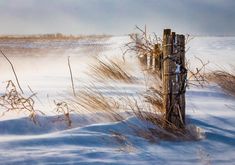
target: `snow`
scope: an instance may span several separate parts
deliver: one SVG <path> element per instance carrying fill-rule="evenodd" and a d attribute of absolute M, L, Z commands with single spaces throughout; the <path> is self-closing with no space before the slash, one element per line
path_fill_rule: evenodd
<path fill-rule="evenodd" d="M 199 57 L 204 61 L 210 61 L 209 66 L 207 66 L 207 69 L 210 70 L 221 69 L 221 68 L 229 70 L 231 69 L 231 65 L 234 65 L 234 57 L 235 41 L 234 37 L 197 37 L 190 41 L 188 46 L 189 48 L 187 55 L 188 55 L 188 59 L 194 60 L 194 57 Z M 192 65 L 196 66 L 199 62 L 200 61 L 197 60 L 193 61 Z"/>
<path fill-rule="evenodd" d="M 138 136 L 135 133 L 126 123 L 137 125 L 144 129 L 147 124 L 133 116 L 128 117 L 125 121 L 113 122 L 104 114 L 95 113 L 93 114 L 73 114 L 71 117 L 73 122 L 70 128 L 63 121 L 56 122 L 55 114 L 51 112 L 54 106 L 53 100 L 66 98 L 71 95 L 71 87 L 69 73 L 67 63 L 67 57 L 70 56 L 72 69 L 74 73 L 76 89 L 82 89 L 94 81 L 92 80 L 87 73 L 91 64 L 95 62 L 94 57 L 121 58 L 123 45 L 129 40 L 127 36 L 116 36 L 104 41 L 89 43 L 89 45 L 98 44 L 98 48 L 94 51 L 92 46 L 86 47 L 88 41 L 72 44 L 74 47 L 67 47 L 68 43 L 61 44 L 53 43 L 53 46 L 63 47 L 64 51 L 58 54 L 50 52 L 41 56 L 10 55 L 10 58 L 14 65 L 26 94 L 31 94 L 26 85 L 28 85 L 36 92 L 40 101 L 36 101 L 36 107 L 48 115 L 39 117 L 40 125 L 33 124 L 24 114 L 7 114 L 0 118 L 0 160 L 1 164 L 171 164 L 175 165 L 202 164 L 216 164 L 226 165 L 235 164 L 235 98 L 225 93 L 216 84 L 207 84 L 204 88 L 196 87 L 190 87 L 186 92 L 187 103 L 186 107 L 187 123 L 192 126 L 195 125 L 201 132 L 201 139 L 197 141 L 170 141 L 158 139 L 152 142 Z M 217 65 L 230 69 L 230 64 L 234 65 L 235 37 L 197 37 L 189 43 L 190 48 L 187 53 L 187 57 L 193 59 L 193 65 L 198 66 L 198 61 L 192 58 L 196 56 L 206 60 L 210 60 L 209 69 L 216 69 Z M 104 84 L 100 82 L 96 84 L 97 88 L 104 94 L 112 97 L 116 97 L 125 95 L 130 96 L 134 96 L 145 90 L 144 78 L 146 79 L 132 54 L 129 54 L 124 57 L 129 64 L 128 71 L 136 76 L 138 80 L 136 84 L 129 84 L 114 82 Z M 5 81 L 10 79 L 14 79 L 12 72 L 7 62 L 0 56 L 0 80 Z M 38 47 L 52 47 L 41 42 Z M 2 82 L 0 93 L 4 92 L 5 84 Z M 23 43 L 13 43 L 24 47 L 28 47 Z M 37 46 L 37 43 L 32 43 L 31 46 Z"/>

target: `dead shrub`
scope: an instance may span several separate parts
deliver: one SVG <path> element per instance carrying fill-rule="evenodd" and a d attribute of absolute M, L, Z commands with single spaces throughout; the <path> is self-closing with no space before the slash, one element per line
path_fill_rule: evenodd
<path fill-rule="evenodd" d="M 34 103 L 33 97 L 37 94 L 35 93 L 28 97 L 24 96 L 18 92 L 14 83 L 10 80 L 8 81 L 7 82 L 6 89 L 5 93 L 1 96 L 0 97 L 0 106 L 5 110 L 2 114 L 2 116 L 9 112 L 23 113 L 27 113 L 31 121 L 32 120 L 35 124 L 39 124 L 37 120 L 38 113 L 39 114 L 43 114 L 44 116 L 44 113 L 38 110 L 35 110 L 34 106 L 35 102 Z"/>
<path fill-rule="evenodd" d="M 151 35 L 147 33 L 147 30 L 146 25 L 144 29 L 144 30 L 136 26 L 136 28 L 138 31 L 138 33 L 132 34 L 129 35 L 131 39 L 131 41 L 130 42 L 126 44 L 127 48 L 126 52 L 125 53 L 129 51 L 133 51 L 137 53 L 140 58 L 145 56 L 149 54 L 152 55 L 154 53 L 155 45 L 161 43 L 161 39 L 154 33 Z"/>
<path fill-rule="evenodd" d="M 144 30 L 136 26 L 136 28 L 138 31 L 138 33 L 132 34 L 129 35 L 131 40 L 130 42 L 126 44 L 127 49 L 126 50 L 124 53 L 124 54 L 130 51 L 132 51 L 136 53 L 138 58 L 140 62 L 140 65 L 144 68 L 146 68 L 146 64 L 150 64 L 151 66 L 147 66 L 147 70 L 149 70 L 153 67 L 153 69 L 156 72 L 155 66 L 154 67 L 152 66 L 161 63 L 160 62 L 159 59 L 162 59 L 159 57 L 162 57 L 162 50 L 161 45 L 162 41 L 155 33 L 151 34 L 148 34 L 146 26 L 145 26 Z M 151 61 L 150 56 L 154 56 L 155 58 L 155 64 Z"/>

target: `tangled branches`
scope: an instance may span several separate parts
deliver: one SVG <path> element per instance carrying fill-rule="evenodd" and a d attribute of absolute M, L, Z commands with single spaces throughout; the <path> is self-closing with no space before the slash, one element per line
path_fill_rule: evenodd
<path fill-rule="evenodd" d="M 33 98 L 36 94 L 37 93 L 33 93 L 31 96 L 27 97 L 26 97 L 22 95 L 18 92 L 14 83 L 10 80 L 8 81 L 7 82 L 6 89 L 5 93 L 1 96 L 0 97 L 0 107 L 1 107 L 6 110 L 2 113 L 2 115 L 3 117 L 6 113 L 14 111 L 15 112 L 22 112 L 27 113 L 30 119 L 31 120 L 35 123 L 33 124 L 38 124 L 37 120 L 36 120 L 38 113 L 44 114 L 41 111 L 37 110 L 35 110 L 34 106 L 35 102 L 34 102 Z"/>
<path fill-rule="evenodd" d="M 203 87 L 205 84 L 206 83 L 208 82 L 206 78 L 206 67 L 209 63 L 209 61 L 206 62 L 206 63 L 201 59 L 197 57 L 195 57 L 199 62 L 200 64 L 198 68 L 197 66 L 195 70 L 191 69 L 189 60 L 186 65 L 187 71 L 189 72 L 189 76 L 187 78 L 187 86 L 191 85 L 195 86 L 199 86 Z"/>
<path fill-rule="evenodd" d="M 135 51 L 138 55 L 139 58 L 142 58 L 148 55 L 156 54 L 156 52 L 154 52 L 155 48 L 156 45 L 160 45 L 160 44 L 162 41 L 154 32 L 153 35 L 148 35 L 147 32 L 146 27 L 145 25 L 145 30 L 143 30 L 137 26 L 136 25 L 136 29 L 140 32 L 135 34 L 130 34 L 131 41 L 130 42 L 126 44 L 127 48 L 126 52 L 124 52 L 124 54 L 129 51 Z"/>

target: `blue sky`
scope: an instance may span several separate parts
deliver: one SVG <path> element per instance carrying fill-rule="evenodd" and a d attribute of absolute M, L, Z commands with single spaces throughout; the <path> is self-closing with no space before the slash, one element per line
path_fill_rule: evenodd
<path fill-rule="evenodd" d="M 149 31 L 161 32 L 163 28 L 171 28 L 180 33 L 184 33 L 204 35 L 235 35 L 235 0 L 0 0 L 0 34 L 23 34 L 54 33 L 58 32 L 70 34 L 124 34 L 133 32 L 135 25 L 142 26 L 147 25 Z"/>

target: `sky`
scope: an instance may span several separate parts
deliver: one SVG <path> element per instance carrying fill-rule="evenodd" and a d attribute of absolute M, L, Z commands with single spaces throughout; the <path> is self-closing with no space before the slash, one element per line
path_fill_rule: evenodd
<path fill-rule="evenodd" d="M 159 33 L 165 28 L 170 28 L 179 33 L 197 35 L 235 35 L 235 0 L 0 0 L 0 34 L 31 34 L 54 33 L 77 34 L 112 34 L 117 35 L 135 32 L 135 25 L 142 27 L 146 25 L 149 31 Z"/>

